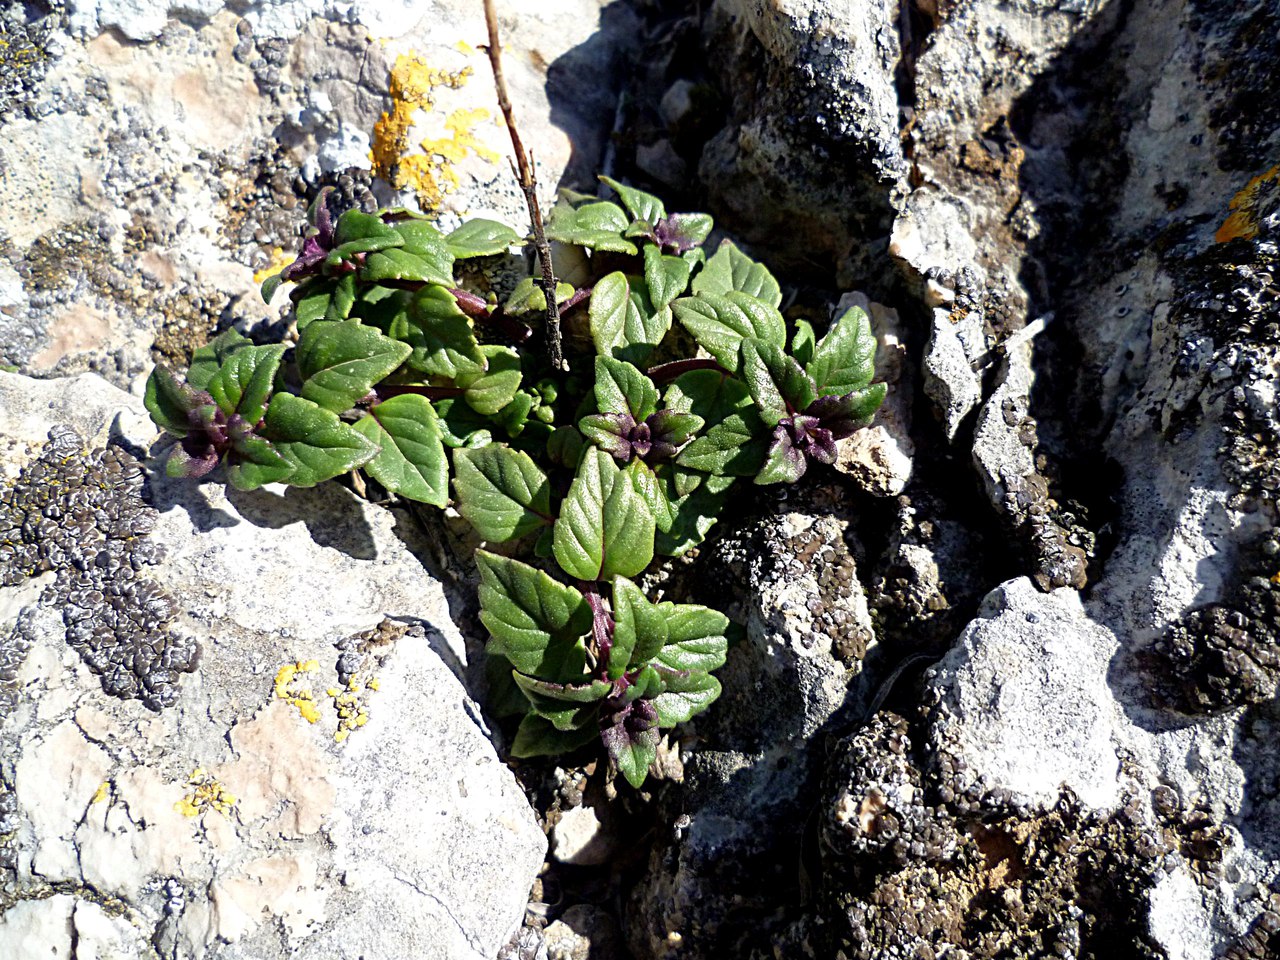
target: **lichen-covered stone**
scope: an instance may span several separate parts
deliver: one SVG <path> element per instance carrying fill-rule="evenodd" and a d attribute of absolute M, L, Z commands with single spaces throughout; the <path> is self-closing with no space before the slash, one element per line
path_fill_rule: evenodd
<path fill-rule="evenodd" d="M 55 426 L 41 455 L 25 467 L 13 482 L 0 490 L 0 586 L 13 586 L 45 572 L 56 575 L 40 602 L 61 611 L 68 643 L 100 678 L 105 692 L 125 699 L 136 698 L 155 710 L 172 704 L 177 699 L 181 674 L 193 672 L 199 662 L 200 644 L 170 628 L 175 610 L 169 594 L 145 573 L 161 556 L 147 536 L 155 524 L 155 511 L 143 499 L 144 474 L 138 459 L 117 444 L 91 451 L 71 427 Z M 13 682 L 28 642 L 19 623 L 14 638 L 0 645 L 5 662 L 0 681 Z"/>

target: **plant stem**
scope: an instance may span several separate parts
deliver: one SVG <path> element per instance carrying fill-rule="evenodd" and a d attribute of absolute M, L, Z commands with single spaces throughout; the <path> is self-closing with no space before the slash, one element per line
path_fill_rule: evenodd
<path fill-rule="evenodd" d="M 692 358 L 666 363 L 650 368 L 647 372 L 648 377 L 656 384 L 668 382 L 675 379 L 684 373 L 695 370 L 714 370 L 728 376 L 730 372 L 726 370 L 713 359 L 707 358 Z"/>
<path fill-rule="evenodd" d="M 536 182 L 530 161 L 519 136 L 501 65 L 501 47 L 496 13 L 493 0 L 483 0 L 489 39 L 487 52 L 493 74 L 500 109 L 503 113 L 516 157 L 513 167 L 526 200 L 533 229 L 535 247 L 541 268 L 542 282 L 547 304 L 545 333 L 549 360 L 552 368 L 559 372 L 568 372 L 568 367 L 564 359 L 558 308 L 555 295 L 556 285 L 549 244 L 546 238 L 542 216 L 536 195 Z"/>

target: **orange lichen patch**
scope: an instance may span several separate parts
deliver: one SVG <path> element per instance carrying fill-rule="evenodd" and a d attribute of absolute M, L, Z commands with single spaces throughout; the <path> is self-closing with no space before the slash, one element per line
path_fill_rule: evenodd
<path fill-rule="evenodd" d="M 380 682 L 375 676 L 364 682 L 357 674 L 348 680 L 345 688 L 329 688 L 328 695 L 333 698 L 338 718 L 338 726 L 333 739 L 339 743 L 345 742 L 353 731 L 365 725 L 369 718 L 367 710 L 369 695 L 380 688 Z"/>
<path fill-rule="evenodd" d="M 295 254 L 285 251 L 282 247 L 277 247 L 271 252 L 269 263 L 261 269 L 255 272 L 254 277 L 255 284 L 262 284 L 265 280 L 279 272 L 293 261 Z"/>
<path fill-rule="evenodd" d="M 1276 165 L 1266 172 L 1255 177 L 1230 201 L 1229 208 L 1232 212 L 1215 234 L 1215 241 L 1221 243 L 1236 239 L 1254 239 L 1258 234 L 1260 221 L 1270 208 L 1280 203 L 1280 165 Z"/>
<path fill-rule="evenodd" d="M 96 804 L 107 800 L 110 795 L 110 781 L 103 781 L 99 786 L 90 801 L 91 804 Z"/>
<path fill-rule="evenodd" d="M 188 817 L 193 818 L 213 809 L 224 816 L 229 816 L 238 799 L 227 791 L 216 778 L 202 768 L 196 768 L 188 779 L 188 785 L 192 788 L 183 798 L 174 805 L 174 809 Z"/>
<path fill-rule="evenodd" d="M 413 189 L 423 210 L 429 212 L 440 208 L 444 195 L 458 188 L 458 177 L 452 166 L 471 154 L 489 162 L 498 162 L 499 155 L 484 145 L 476 133 L 477 127 L 491 119 L 490 111 L 480 108 L 455 110 L 444 119 L 444 136 L 424 139 L 420 144 L 421 153 L 410 153 L 410 136 L 418 110 L 429 112 L 436 107 L 438 90 L 459 90 L 473 73 L 471 66 L 451 71 L 431 67 L 419 55 L 401 54 L 391 71 L 390 92 L 392 106 L 375 125 L 370 154 L 374 173 L 398 189 L 407 187 Z M 463 53 L 475 53 L 470 47 Z"/>
<path fill-rule="evenodd" d="M 302 717 L 309 723 L 317 723 L 320 719 L 320 713 L 313 692 L 301 682 L 300 675 L 316 671 L 319 665 L 316 659 L 289 663 L 282 666 L 277 673 L 274 684 L 274 693 L 276 697 L 294 706 Z"/>

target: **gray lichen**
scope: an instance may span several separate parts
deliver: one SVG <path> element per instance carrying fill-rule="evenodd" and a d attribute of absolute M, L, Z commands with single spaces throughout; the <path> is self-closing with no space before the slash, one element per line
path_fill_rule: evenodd
<path fill-rule="evenodd" d="M 47 571 L 57 575 L 39 603 L 61 610 L 68 643 L 100 678 L 105 692 L 123 699 L 137 698 L 154 710 L 173 704 L 178 695 L 180 674 L 196 669 L 200 648 L 194 639 L 179 636 L 169 628 L 175 612 L 171 598 L 144 571 L 160 559 L 160 552 L 147 537 L 154 525 L 155 512 L 143 499 L 144 473 L 137 459 L 118 445 L 90 451 L 73 429 L 62 427 L 51 429 L 49 444 L 0 495 L 0 585 L 11 586 Z M 0 682 L 12 681 L 29 645 L 21 622 L 9 637 L 0 640 Z"/>

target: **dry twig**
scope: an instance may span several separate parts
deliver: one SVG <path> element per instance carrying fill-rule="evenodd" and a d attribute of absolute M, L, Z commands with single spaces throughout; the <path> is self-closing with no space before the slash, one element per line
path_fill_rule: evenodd
<path fill-rule="evenodd" d="M 536 184 L 531 163 L 519 136 L 502 69 L 500 40 L 494 0 L 483 0 L 489 39 L 487 50 L 493 74 L 499 105 L 505 119 L 516 157 L 513 169 L 526 199 L 533 230 L 534 243 L 541 269 L 543 287 L 547 304 L 545 336 L 550 364 L 554 370 L 567 372 L 568 367 L 564 359 L 556 291 L 556 285 L 549 244 L 546 238 L 541 211 L 536 196 Z"/>

